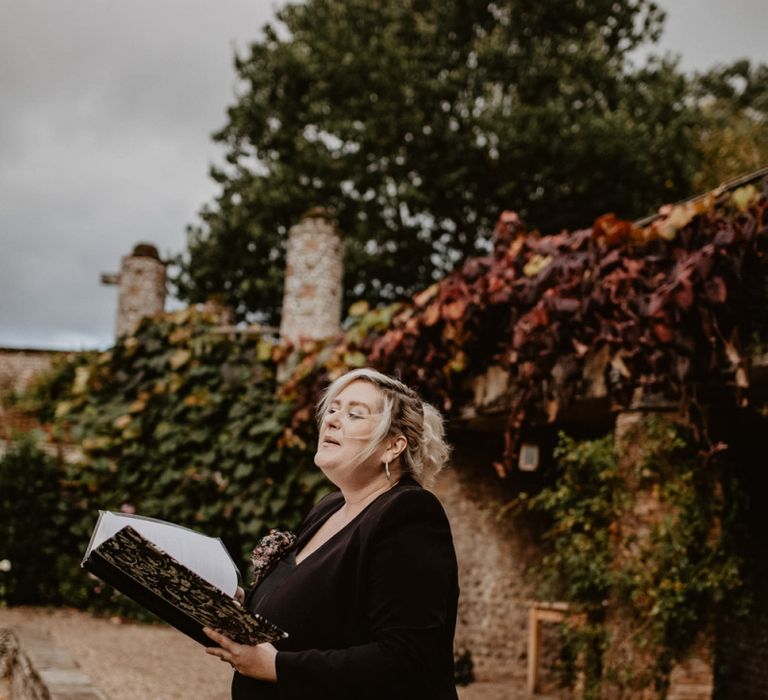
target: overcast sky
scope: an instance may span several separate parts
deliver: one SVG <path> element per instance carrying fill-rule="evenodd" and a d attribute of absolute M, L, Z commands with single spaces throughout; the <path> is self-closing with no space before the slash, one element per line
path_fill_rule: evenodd
<path fill-rule="evenodd" d="M 233 52 L 259 36 L 261 26 L 273 16 L 272 0 L 0 0 L 0 346 L 73 349 L 105 347 L 112 342 L 117 291 L 99 284 L 100 272 L 117 272 L 121 258 L 139 241 L 154 242 L 163 256 L 180 252 L 185 246 L 185 227 L 216 191 L 207 174 L 209 164 L 222 156 L 209 135 L 225 123 L 225 109 L 232 102 L 234 85 Z M 660 50 L 680 54 L 685 70 L 701 69 L 742 56 L 768 63 L 768 0 L 660 0 L 669 15 Z"/>

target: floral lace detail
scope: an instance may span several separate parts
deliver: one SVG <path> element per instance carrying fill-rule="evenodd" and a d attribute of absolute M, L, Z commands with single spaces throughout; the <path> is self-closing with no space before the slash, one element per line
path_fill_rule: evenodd
<path fill-rule="evenodd" d="M 258 585 L 269 573 L 283 555 L 294 546 L 297 537 L 293 532 L 273 529 L 261 539 L 251 554 L 254 574 L 253 586 Z"/>

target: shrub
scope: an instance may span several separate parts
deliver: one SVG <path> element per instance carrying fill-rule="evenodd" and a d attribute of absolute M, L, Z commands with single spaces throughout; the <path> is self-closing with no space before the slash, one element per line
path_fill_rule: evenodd
<path fill-rule="evenodd" d="M 9 570 L 0 572 L 0 603 L 13 605 L 28 604 L 56 604 L 64 601 L 72 571 L 77 568 L 78 562 L 71 525 L 81 516 L 68 500 L 62 480 L 63 470 L 62 464 L 36 447 L 33 435 L 28 435 L 13 444 L 0 460 L 0 559 L 8 562 Z"/>

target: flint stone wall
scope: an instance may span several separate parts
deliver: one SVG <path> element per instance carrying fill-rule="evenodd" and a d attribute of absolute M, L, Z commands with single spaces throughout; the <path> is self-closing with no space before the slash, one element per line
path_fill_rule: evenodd
<path fill-rule="evenodd" d="M 55 358 L 68 354 L 63 352 L 28 349 L 0 348 L 0 408 L 2 407 L 3 399 L 8 397 L 11 393 L 20 391 L 27 387 L 36 376 L 50 369 Z"/>
<path fill-rule="evenodd" d="M 339 332 L 341 320 L 342 282 L 342 242 L 334 226 L 321 210 L 309 213 L 300 223 L 290 228 L 287 245 L 285 279 L 280 334 L 284 338 L 295 342 L 301 339 L 318 339 L 330 337 Z"/>
<path fill-rule="evenodd" d="M 500 451 L 499 435 L 467 434 L 451 437 L 454 448 L 451 466 L 439 475 L 433 490 L 443 504 L 450 521 L 459 565 L 460 596 L 455 644 L 456 652 L 468 651 L 472 659 L 474 675 L 477 681 L 512 681 L 518 687 L 524 687 L 526 677 L 529 603 L 534 596 L 523 576 L 535 553 L 532 533 L 513 522 L 511 516 L 500 517 L 501 509 L 515 496 L 514 485 L 508 480 L 499 479 L 491 464 Z"/>
<path fill-rule="evenodd" d="M 142 318 L 162 313 L 164 309 L 166 290 L 166 267 L 158 258 L 151 255 L 136 255 L 136 250 L 144 250 L 138 245 L 133 254 L 122 258 L 121 269 L 119 276 L 118 308 L 116 323 L 116 338 L 132 334 Z"/>

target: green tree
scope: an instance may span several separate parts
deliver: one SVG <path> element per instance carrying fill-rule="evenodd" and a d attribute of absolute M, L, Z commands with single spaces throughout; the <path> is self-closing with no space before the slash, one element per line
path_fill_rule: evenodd
<path fill-rule="evenodd" d="M 763 64 L 754 66 L 747 60 L 740 60 L 730 64 L 717 67 L 696 77 L 695 88 L 698 94 L 702 116 L 702 127 L 698 130 L 696 146 L 701 158 L 701 165 L 693 183 L 697 190 L 710 189 L 729 179 L 768 165 L 768 66 Z"/>
<path fill-rule="evenodd" d="M 227 149 L 226 164 L 211 171 L 222 190 L 216 200 L 202 209 L 200 223 L 189 228 L 187 253 L 180 257 L 176 286 L 181 299 L 200 302 L 212 294 L 222 295 L 241 318 L 255 311 L 274 321 L 281 299 L 285 233 L 304 211 L 315 206 L 329 207 L 345 237 L 345 288 L 348 301 L 362 296 L 373 302 L 400 298 L 442 276 L 464 257 L 484 249 L 500 211 L 512 208 L 545 233 L 590 224 L 595 216 L 609 210 L 627 218 L 644 214 L 660 203 L 688 194 L 694 167 L 691 163 L 693 111 L 687 103 L 688 83 L 671 62 L 654 61 L 635 69 L 627 55 L 642 44 L 658 38 L 664 15 L 650 0 L 593 0 L 589 2 L 448 0 L 310 0 L 281 8 L 276 20 L 235 64 L 241 86 L 225 127 L 214 136 Z"/>

